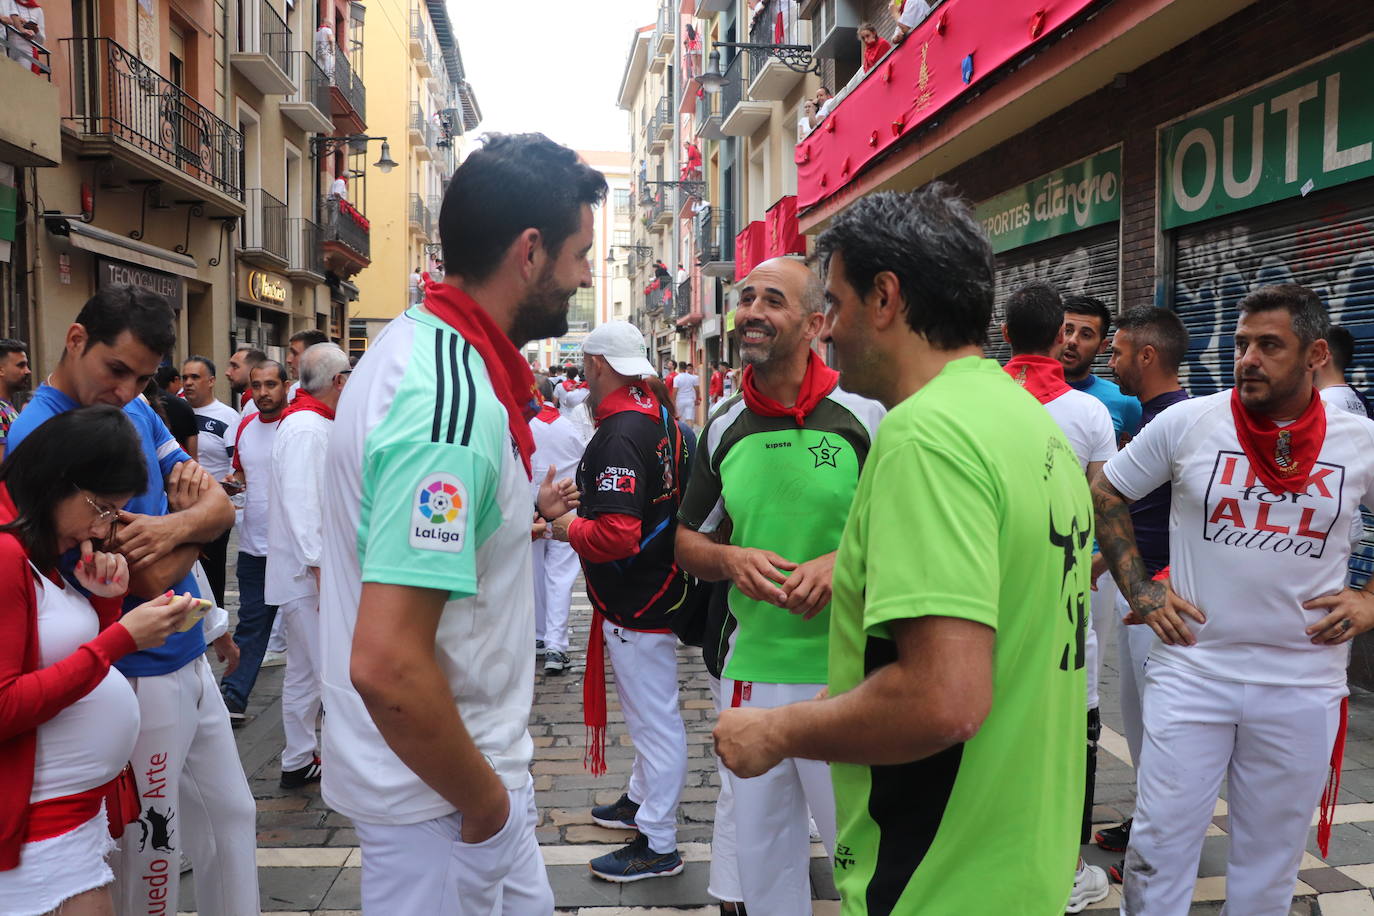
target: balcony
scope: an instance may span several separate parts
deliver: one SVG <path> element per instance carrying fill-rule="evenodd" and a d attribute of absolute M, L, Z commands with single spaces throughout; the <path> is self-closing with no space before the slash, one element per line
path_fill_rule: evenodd
<path fill-rule="evenodd" d="M 281 113 L 304 131 L 325 134 L 332 132 L 333 124 L 330 114 L 330 83 L 324 72 L 311 54 L 304 51 L 296 51 L 291 54 L 292 75 L 295 89 L 291 95 L 279 105 Z"/>
<path fill-rule="evenodd" d="M 734 244 L 735 240 L 733 219 L 731 211 L 715 207 L 708 207 L 696 215 L 695 227 L 699 265 L 704 276 L 730 278 L 734 277 Z"/>
<path fill-rule="evenodd" d="M 693 12 L 694 17 L 698 19 L 707 19 L 716 14 L 725 12 L 731 8 L 733 0 L 695 0 Z"/>
<path fill-rule="evenodd" d="M 335 50 L 330 61 L 323 61 L 322 66 L 329 77 L 331 88 L 331 113 L 336 122 L 341 122 L 344 129 L 350 133 L 363 133 L 366 129 L 366 91 L 362 80 L 352 69 L 347 58 Z"/>
<path fill-rule="evenodd" d="M 649 65 L 652 72 L 662 72 L 672 54 L 679 15 L 671 3 L 664 2 L 659 8 L 656 26 L 651 38 L 649 49 L 650 55 Z"/>
<path fill-rule="evenodd" d="M 241 221 L 242 229 L 237 245 L 242 259 L 267 267 L 285 267 L 289 265 L 290 248 L 288 242 L 288 209 L 285 203 L 261 188 L 250 188 L 245 191 L 245 211 Z"/>
<path fill-rule="evenodd" d="M 751 100 L 745 95 L 747 53 L 736 53 L 723 75 L 725 81 L 720 93 L 722 118 L 721 131 L 728 136 L 750 136 L 761 126 L 766 123 L 771 115 L 772 102 Z"/>
<path fill-rule="evenodd" d="M 132 53 L 107 38 L 63 39 L 70 68 L 70 115 L 62 119 L 65 126 L 77 133 L 79 158 L 110 158 L 117 163 L 109 179 L 116 182 L 129 178 L 162 180 L 190 198 L 200 199 L 207 216 L 238 216 L 243 214 L 243 191 L 240 177 L 241 133 L 213 115 L 210 109 L 153 70 Z"/>
<path fill-rule="evenodd" d="M 662 153 L 666 141 L 671 138 L 674 119 L 668 97 L 660 98 L 645 127 L 650 153 Z"/>
<path fill-rule="evenodd" d="M 288 276 L 294 279 L 324 282 L 326 270 L 321 240 L 321 227 L 312 220 L 302 218 L 288 219 L 287 237 L 288 247 Z"/>
<path fill-rule="evenodd" d="M 290 47 L 290 31 L 282 18 L 267 0 L 237 0 L 237 40 L 235 48 L 230 54 L 230 64 L 265 95 L 287 95 L 295 89 L 295 83 L 291 76 Z"/>
<path fill-rule="evenodd" d="M 721 93 L 705 93 L 696 99 L 694 124 L 696 138 L 704 140 L 724 140 L 725 136 L 721 129 L 723 119 L 720 114 L 721 104 Z"/>
<path fill-rule="evenodd" d="M 21 167 L 55 167 L 61 162 L 60 91 L 51 81 L 51 64 L 49 50 L 31 41 L 8 25 L 0 24 L 0 37 L 5 43 L 0 49 L 0 72 L 6 91 L 0 93 L 0 160 Z M 13 57 L 6 61 L 7 52 Z"/>
<path fill-rule="evenodd" d="M 409 225 L 412 233 L 423 237 L 427 240 L 437 240 L 434 218 L 422 195 L 412 193 L 410 197 L 409 218 Z"/>
<path fill-rule="evenodd" d="M 429 161 L 433 159 L 437 141 L 437 132 L 433 123 L 426 115 L 418 102 L 412 102 L 410 110 L 409 131 L 409 139 L 415 158 L 420 161 Z"/>
<path fill-rule="evenodd" d="M 417 69 L 422 77 L 429 77 L 432 73 L 430 61 L 433 55 L 432 44 L 429 37 L 430 31 L 427 23 L 420 9 L 416 7 L 411 9 L 409 48 L 409 53 Z"/>
<path fill-rule="evenodd" d="M 689 49 L 687 40 L 684 35 L 684 44 L 682 66 L 679 71 L 678 94 L 678 114 L 691 114 L 694 109 L 700 84 L 699 79 L 703 69 L 700 34 L 694 41 L 695 47 Z"/>
<path fill-rule="evenodd" d="M 650 315 L 662 313 L 666 304 L 668 303 L 669 291 L 667 288 L 656 288 L 648 291 L 645 295 L 645 312 Z"/>
<path fill-rule="evenodd" d="M 797 12 L 798 4 L 789 0 L 768 0 L 763 9 L 754 20 L 750 32 L 749 42 L 766 45 L 810 45 L 810 24 L 799 19 Z M 802 78 L 803 74 L 789 67 L 775 56 L 760 49 L 749 52 L 751 78 L 748 89 L 749 98 L 760 101 L 783 101 Z"/>
<path fill-rule="evenodd" d="M 677 284 L 673 302 L 672 315 L 674 319 L 684 319 L 691 313 L 692 289 L 692 280 L 688 278 Z"/>
<path fill-rule="evenodd" d="M 370 225 L 364 216 L 346 200 L 335 198 L 328 198 L 321 203 L 321 245 L 327 270 L 344 279 L 348 279 L 370 264 Z"/>

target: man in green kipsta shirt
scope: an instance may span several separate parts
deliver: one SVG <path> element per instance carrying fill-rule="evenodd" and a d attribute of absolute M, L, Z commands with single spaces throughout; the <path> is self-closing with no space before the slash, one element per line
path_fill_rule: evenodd
<path fill-rule="evenodd" d="M 835 875 L 845 915 L 1015 913 L 1024 916 L 1056 916 L 1066 910 L 1078 852 L 1085 734 L 1084 636 L 1089 589 L 1092 512 L 1085 478 L 1067 440 L 1047 412 L 981 351 L 992 312 L 994 272 L 990 247 L 970 208 L 938 183 L 908 194 L 885 192 L 862 198 L 837 217 L 817 245 L 827 269 L 828 335 L 834 344 L 844 389 L 879 400 L 889 411 L 863 469 L 833 573 L 828 697 L 773 709 L 727 709 L 715 730 L 716 749 L 733 773 L 751 778 L 794 756 L 832 761 L 837 819 Z"/>
<path fill-rule="evenodd" d="M 678 564 L 704 580 L 732 582 L 728 601 L 733 635 L 719 649 L 726 659 L 718 694 L 724 707 L 769 708 L 811 698 L 827 683 L 831 571 L 861 469 L 884 411 L 880 404 L 837 388 L 838 376 L 811 347 L 824 326 L 823 287 L 811 270 L 799 261 L 778 257 L 761 263 L 742 283 L 736 320 L 745 366 L 741 392 L 718 407 L 702 432 L 691 478 L 679 514 L 676 544 Z M 740 895 L 749 910 L 785 916 L 811 916 L 809 808 L 828 850 L 834 849 L 835 819 L 830 775 L 824 762 L 788 759 L 760 779 L 729 778 L 721 793 L 733 799 Z M 731 863 L 721 863 L 713 843 L 713 893 L 729 891 L 715 882 Z M 712 539 L 726 517 L 732 525 L 728 543 Z"/>

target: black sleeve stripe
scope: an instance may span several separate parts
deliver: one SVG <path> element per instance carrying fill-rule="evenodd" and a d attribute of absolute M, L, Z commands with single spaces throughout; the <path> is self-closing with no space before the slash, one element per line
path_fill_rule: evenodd
<path fill-rule="evenodd" d="M 453 445 L 457 431 L 456 427 L 463 393 L 458 365 L 458 334 L 436 331 L 435 342 L 435 375 L 437 380 L 435 406 L 431 437 L 431 441 L 437 443 L 443 441 Z M 470 370 L 467 374 L 468 382 L 469 418 L 473 404 L 471 389 L 472 376 Z"/>
<path fill-rule="evenodd" d="M 459 403 L 458 366 L 458 335 L 448 335 L 448 360 L 449 370 L 453 377 L 454 390 L 446 432 L 445 441 L 449 444 L 453 444 L 455 440 Z M 467 391 L 471 391 L 471 379 L 469 373 L 469 383 Z M 467 346 L 465 342 L 465 355 Z M 471 402 L 471 396 L 467 399 Z"/>
<path fill-rule="evenodd" d="M 464 429 L 461 445 L 465 446 L 469 445 L 475 414 L 475 396 L 469 396 L 467 405 Z M 463 364 L 469 392 L 475 392 L 473 377 L 470 364 L 471 344 L 465 340 L 463 352 Z M 448 442 L 453 443 L 453 432 L 451 424 Z"/>
<path fill-rule="evenodd" d="M 434 356 L 437 380 L 434 413 L 431 436 L 431 442 L 438 442 L 440 433 L 444 403 L 445 379 L 442 369 L 443 363 L 443 332 L 436 329 L 434 339 L 435 352 Z"/>

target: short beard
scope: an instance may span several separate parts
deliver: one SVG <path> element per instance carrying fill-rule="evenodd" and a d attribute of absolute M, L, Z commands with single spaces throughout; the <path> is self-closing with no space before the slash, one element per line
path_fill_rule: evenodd
<path fill-rule="evenodd" d="M 560 290 L 553 282 L 550 269 L 540 277 L 535 287 L 517 306 L 512 321 L 511 340 L 518 348 L 529 341 L 561 337 L 568 332 L 568 312 L 571 298 L 575 291 Z"/>
<path fill-rule="evenodd" d="M 1237 375 L 1235 382 L 1243 405 L 1250 411 L 1261 414 L 1267 414 L 1289 399 L 1294 397 L 1305 387 L 1311 387 L 1310 372 L 1300 371 L 1288 379 L 1276 379 L 1271 376 L 1268 380 L 1269 392 L 1268 396 L 1258 399 L 1246 396 L 1242 385 L 1243 379 Z"/>

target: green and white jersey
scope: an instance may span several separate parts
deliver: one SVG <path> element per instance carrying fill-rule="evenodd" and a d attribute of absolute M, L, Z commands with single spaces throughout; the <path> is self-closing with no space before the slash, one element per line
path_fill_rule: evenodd
<path fill-rule="evenodd" d="M 824 398 L 799 427 L 792 417 L 766 417 L 749 410 L 741 394 L 722 403 L 703 429 L 688 489 L 679 512 L 679 521 L 695 530 L 712 533 L 728 518 L 732 526 L 730 544 L 768 550 L 798 564 L 837 550 L 862 467 L 884 411 L 879 403 L 836 389 Z M 819 684 L 827 682 L 829 607 L 808 621 L 781 607 L 748 598 L 732 586 L 728 597 L 730 612 L 736 622 L 723 673 L 731 679 L 769 683 Z"/>
<path fill-rule="evenodd" d="M 383 740 L 350 680 L 350 657 L 363 581 L 441 590 L 449 594 L 436 637 L 436 654 L 468 733 L 509 789 L 525 784 L 533 750 L 526 723 L 532 701 L 534 617 L 529 535 L 532 512 L 529 481 L 509 433 L 506 412 L 493 391 L 481 356 L 457 331 L 426 311 L 413 307 L 390 324 L 357 365 L 339 403 L 326 463 L 325 533 L 322 553 L 321 648 L 326 770 L 322 792 L 330 806 L 359 821 L 394 824 L 414 823 L 453 813 L 454 809 L 399 760 Z"/>
<path fill-rule="evenodd" d="M 968 619 L 995 629 L 992 708 L 974 738 L 925 759 L 901 765 L 832 764 L 838 826 L 834 864 L 845 916 L 1008 914 L 1055 916 L 1063 914 L 1075 872 L 1084 782 L 1085 702 L 1084 639 L 1089 600 L 1093 513 L 1084 474 L 1063 433 L 1044 409 L 993 361 L 970 357 L 955 361 L 886 417 L 862 476 L 837 560 L 833 583 L 829 686 L 832 697 L 852 689 L 876 669 L 897 659 L 890 627 L 896 621 L 935 616 Z"/>

